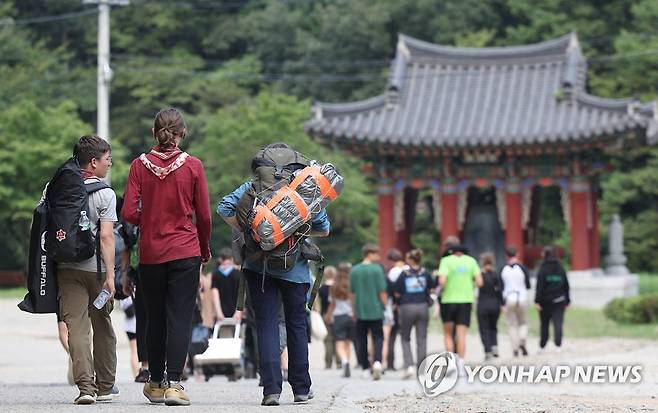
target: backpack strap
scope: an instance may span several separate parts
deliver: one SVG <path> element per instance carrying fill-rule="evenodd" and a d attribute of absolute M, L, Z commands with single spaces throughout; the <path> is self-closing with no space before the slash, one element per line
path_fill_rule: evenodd
<path fill-rule="evenodd" d="M 101 280 L 101 258 L 100 241 L 100 237 L 98 234 L 100 231 L 100 218 L 97 222 L 97 233 L 95 237 L 96 239 L 96 248 L 95 246 L 96 251 L 97 275 L 99 280 Z M 112 188 L 102 181 L 97 182 L 85 183 L 85 188 L 88 195 L 89 195 L 102 189 Z"/>

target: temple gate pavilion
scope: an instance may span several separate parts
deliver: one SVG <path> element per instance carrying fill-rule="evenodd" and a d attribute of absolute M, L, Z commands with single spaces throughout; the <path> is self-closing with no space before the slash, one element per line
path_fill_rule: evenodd
<path fill-rule="evenodd" d="M 523 257 L 525 246 L 534 244 L 539 204 L 538 188 L 559 187 L 561 211 L 571 235 L 571 269 L 583 279 L 600 275 L 600 246 L 597 201 L 599 197 L 598 177 L 607 170 L 603 155 L 607 151 L 658 140 L 658 105 L 654 102 L 642 104 L 633 99 L 608 99 L 594 96 L 586 92 L 587 66 L 576 33 L 571 33 L 559 38 L 531 45 L 484 48 L 464 48 L 439 45 L 400 35 L 387 86 L 383 94 L 363 101 L 344 103 L 316 103 L 306 129 L 310 135 L 327 145 L 345 150 L 361 158 L 378 185 L 379 209 L 379 243 L 383 253 L 393 246 L 405 251 L 411 248 L 414 214 L 419 189 L 431 188 L 434 223 L 443 240 L 450 235 L 458 235 L 474 257 L 486 250 L 495 251 L 499 264 L 506 245 L 517 245 Z M 633 281 L 610 287 L 633 293 Z"/>

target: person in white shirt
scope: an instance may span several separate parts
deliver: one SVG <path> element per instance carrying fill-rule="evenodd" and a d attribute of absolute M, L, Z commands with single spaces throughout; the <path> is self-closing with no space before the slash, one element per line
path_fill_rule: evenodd
<path fill-rule="evenodd" d="M 527 269 L 518 261 L 517 248 L 513 246 L 506 247 L 507 263 L 501 270 L 501 276 L 504 286 L 503 290 L 504 310 L 507 319 L 508 331 L 510 337 L 513 354 L 516 358 L 520 353 L 524 356 L 528 355 L 526 344 L 528 329 L 527 322 L 528 296 L 527 292 L 530 288 L 530 283 Z"/>

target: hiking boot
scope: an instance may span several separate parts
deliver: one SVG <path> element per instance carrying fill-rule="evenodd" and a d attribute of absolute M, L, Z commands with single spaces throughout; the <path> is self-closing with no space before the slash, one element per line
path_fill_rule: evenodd
<path fill-rule="evenodd" d="M 178 382 L 170 382 L 168 388 L 164 391 L 165 404 L 169 406 L 185 406 L 190 405 L 190 401 L 189 397 L 185 391 L 183 386 Z"/>
<path fill-rule="evenodd" d="M 314 394 L 312 390 L 309 390 L 309 393 L 306 395 L 294 395 L 294 403 L 297 404 L 303 404 L 308 403 L 308 401 L 314 398 Z"/>
<path fill-rule="evenodd" d="M 520 345 L 519 348 L 521 352 L 522 355 L 524 356 L 528 356 L 528 352 L 525 346 L 526 345 Z"/>
<path fill-rule="evenodd" d="M 154 383 L 150 381 L 144 384 L 143 392 L 144 396 L 152 403 L 165 403 L 165 391 L 168 387 L 166 382 Z"/>
<path fill-rule="evenodd" d="M 93 404 L 96 402 L 96 398 L 92 395 L 84 394 L 80 393 L 78 397 L 74 400 L 74 404 L 82 405 L 86 405 Z"/>
<path fill-rule="evenodd" d="M 137 382 L 142 383 L 146 383 L 148 382 L 150 378 L 150 374 L 149 370 L 141 367 L 134 381 Z"/>
<path fill-rule="evenodd" d="M 349 378 L 351 374 L 350 369 L 350 365 L 349 363 L 345 363 L 343 366 L 343 373 L 342 377 Z"/>
<path fill-rule="evenodd" d="M 264 406 L 279 406 L 279 402 L 280 394 L 271 394 L 269 395 L 265 395 L 262 400 L 261 405 Z"/>
<path fill-rule="evenodd" d="M 382 367 L 380 362 L 378 361 L 377 361 L 373 364 L 372 374 L 372 378 L 376 381 L 381 379 L 382 371 Z"/>

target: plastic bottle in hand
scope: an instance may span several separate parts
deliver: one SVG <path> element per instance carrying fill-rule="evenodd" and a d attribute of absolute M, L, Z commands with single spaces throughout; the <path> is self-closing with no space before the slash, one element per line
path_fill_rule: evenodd
<path fill-rule="evenodd" d="M 111 292 L 106 289 L 104 287 L 94 301 L 93 304 L 98 310 L 102 309 L 109 299 L 111 294 L 109 293 Z"/>

